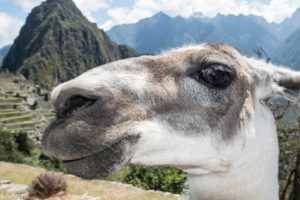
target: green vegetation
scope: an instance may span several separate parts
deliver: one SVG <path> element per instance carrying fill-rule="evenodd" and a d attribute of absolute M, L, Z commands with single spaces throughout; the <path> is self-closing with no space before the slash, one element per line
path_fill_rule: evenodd
<path fill-rule="evenodd" d="M 9 98 L 4 98 L 0 97 L 0 101 L 3 100 L 20 100 L 20 98 L 11 97 Z"/>
<path fill-rule="evenodd" d="M 5 124 L 8 126 L 22 125 L 26 125 L 30 124 L 30 125 L 35 123 L 36 122 L 29 120 L 31 121 L 18 122 Z"/>
<path fill-rule="evenodd" d="M 185 183 L 187 179 L 186 174 L 179 170 L 169 167 L 154 167 L 132 166 L 125 166 L 120 172 L 113 176 L 109 178 L 109 180 L 118 181 L 131 184 L 137 187 L 148 190 L 159 190 L 165 192 L 170 192 L 176 194 L 182 193 L 185 188 Z"/>
<path fill-rule="evenodd" d="M 10 112 L 14 112 L 16 110 L 14 109 L 2 109 L 1 108 L 0 113 Z"/>
<path fill-rule="evenodd" d="M 17 103 L 11 102 L 9 103 L 0 103 L 0 106 L 5 106 L 8 105 L 6 106 L 15 105 L 21 105 L 25 103 Z"/>
<path fill-rule="evenodd" d="M 30 114 L 24 115 L 22 115 L 10 117 L 0 119 L 1 122 L 5 122 L 13 120 L 20 119 L 28 118 L 32 117 L 33 114 L 31 112 Z"/>
<path fill-rule="evenodd" d="M 297 200 L 300 196 L 300 137 L 299 133 L 300 127 L 300 119 L 299 117 L 297 126 L 292 128 L 287 128 L 279 124 L 277 126 L 280 145 L 279 175 L 281 192 L 281 200 Z"/>
<path fill-rule="evenodd" d="M 41 150 L 39 145 L 34 142 L 31 138 L 29 138 L 27 133 L 22 132 L 12 133 L 14 132 L 0 130 L 0 160 L 3 161 L 17 163 L 22 163 L 34 166 L 36 166 L 48 169 L 54 169 L 64 171 L 61 162 L 55 160 L 51 160 L 44 155 Z"/>
<path fill-rule="evenodd" d="M 16 110 L 4 111 L 4 113 L 1 109 L 0 111 L 0 116 L 2 120 L 4 116 L 5 117 L 9 117 L 16 116 L 24 115 L 33 114 L 33 112 L 29 111 L 20 111 Z"/>

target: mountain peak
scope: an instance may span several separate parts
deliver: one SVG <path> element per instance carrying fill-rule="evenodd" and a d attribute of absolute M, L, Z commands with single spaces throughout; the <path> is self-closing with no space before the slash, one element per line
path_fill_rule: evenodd
<path fill-rule="evenodd" d="M 291 18 L 296 18 L 300 19 L 300 7 L 296 9 L 294 13 L 293 13 Z"/>
<path fill-rule="evenodd" d="M 72 0 L 49 0 L 36 7 L 35 7 L 29 15 L 24 25 L 9 52 L 3 61 L 2 66 L 12 72 L 21 72 L 27 78 L 32 79 L 43 86 L 50 87 L 58 77 L 62 82 L 68 80 L 93 67 L 112 61 L 128 56 L 134 56 L 138 55 L 135 51 L 125 46 L 120 47 L 116 43 L 112 42 L 105 32 L 98 29 L 96 25 L 87 20 L 73 2 Z"/>
<path fill-rule="evenodd" d="M 192 17 L 199 18 L 204 18 L 205 17 L 203 13 L 201 12 L 194 12 L 192 15 Z"/>
<path fill-rule="evenodd" d="M 157 13 L 150 18 L 170 18 L 170 16 L 169 16 L 163 12 L 161 11 Z"/>

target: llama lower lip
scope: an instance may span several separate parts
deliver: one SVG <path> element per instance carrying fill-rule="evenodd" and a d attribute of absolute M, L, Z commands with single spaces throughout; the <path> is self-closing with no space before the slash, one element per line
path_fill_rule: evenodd
<path fill-rule="evenodd" d="M 94 154 L 90 156 L 75 160 L 65 161 L 64 160 L 64 165 L 66 168 L 68 173 L 70 173 L 80 177 L 88 179 L 97 178 L 101 178 L 106 177 L 115 172 L 116 165 L 118 165 L 118 159 L 113 159 L 114 157 L 109 158 L 111 157 L 108 156 L 110 151 L 109 150 L 105 150 L 105 151 L 98 153 Z"/>
<path fill-rule="evenodd" d="M 86 157 L 81 158 L 73 160 L 64 161 L 64 165 L 66 168 L 68 173 L 87 179 L 100 178 L 106 177 L 116 172 L 129 161 L 133 153 L 130 147 L 131 147 L 136 143 L 136 139 L 134 137 L 128 136 L 115 143 L 115 144 L 108 147 L 99 152 Z"/>
<path fill-rule="evenodd" d="M 109 156 L 111 155 L 109 154 L 113 154 L 112 150 L 108 148 L 98 153 L 85 157 L 79 159 L 73 160 L 64 161 L 64 165 L 66 168 L 68 173 L 70 173 L 80 177 L 88 179 L 97 178 L 102 178 L 107 176 L 115 172 L 115 166 L 119 164 L 118 163 L 119 159 L 115 159 L 116 157 L 118 158 L 122 156 L 120 155 Z"/>

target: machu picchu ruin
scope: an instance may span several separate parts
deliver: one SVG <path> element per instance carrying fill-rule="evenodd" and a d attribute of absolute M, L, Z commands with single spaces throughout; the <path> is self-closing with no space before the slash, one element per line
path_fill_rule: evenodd
<path fill-rule="evenodd" d="M 23 131 L 27 132 L 38 142 L 41 134 L 44 129 L 55 116 L 54 110 L 51 103 L 49 101 L 49 91 L 42 89 L 37 85 L 34 84 L 33 81 L 27 80 L 20 74 L 16 73 L 10 73 L 6 70 L 0 69 L 0 85 L 1 83 L 0 92 L 0 129 L 7 130 L 14 132 Z"/>

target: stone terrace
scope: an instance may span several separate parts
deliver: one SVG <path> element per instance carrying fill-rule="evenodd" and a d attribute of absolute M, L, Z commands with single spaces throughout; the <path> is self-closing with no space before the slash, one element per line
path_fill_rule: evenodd
<path fill-rule="evenodd" d="M 55 116 L 54 110 L 49 100 L 49 92 L 43 89 L 41 89 L 31 81 L 25 80 L 25 78 L 18 74 L 12 74 L 4 70 L 0 70 L 0 129 L 9 130 L 15 132 L 21 131 L 25 131 L 32 134 L 31 136 L 38 140 L 39 140 L 41 133 L 44 129 Z"/>

